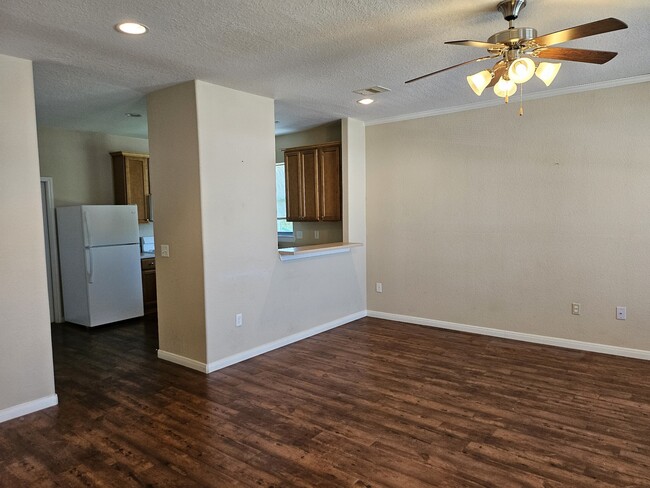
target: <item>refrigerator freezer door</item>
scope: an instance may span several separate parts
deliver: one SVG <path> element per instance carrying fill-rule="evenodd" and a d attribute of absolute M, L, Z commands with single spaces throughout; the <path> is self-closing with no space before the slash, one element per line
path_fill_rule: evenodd
<path fill-rule="evenodd" d="M 95 326 L 141 316 L 143 315 L 143 303 L 139 247 L 136 243 L 132 245 L 112 246 L 87 249 L 89 261 L 92 268 L 92 283 L 88 283 L 88 300 L 90 316 L 88 326 Z"/>
<path fill-rule="evenodd" d="M 112 246 L 126 244 L 137 244 L 139 241 L 139 232 L 137 216 L 137 207 L 134 205 L 93 205 L 93 206 L 81 206 L 84 241 L 84 247 Z"/>

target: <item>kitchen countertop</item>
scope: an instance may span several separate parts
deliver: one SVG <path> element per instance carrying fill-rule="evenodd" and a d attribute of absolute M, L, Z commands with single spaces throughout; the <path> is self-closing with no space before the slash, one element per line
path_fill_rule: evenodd
<path fill-rule="evenodd" d="M 362 246 L 362 243 L 337 242 L 335 243 L 330 243 L 296 247 L 282 248 L 278 249 L 281 261 L 286 261 L 296 259 L 306 258 L 331 254 L 350 252 L 351 248 L 354 247 Z"/>
<path fill-rule="evenodd" d="M 142 253 L 141 251 L 140 256 L 140 258 L 143 259 L 151 258 L 155 258 L 155 253 Z"/>

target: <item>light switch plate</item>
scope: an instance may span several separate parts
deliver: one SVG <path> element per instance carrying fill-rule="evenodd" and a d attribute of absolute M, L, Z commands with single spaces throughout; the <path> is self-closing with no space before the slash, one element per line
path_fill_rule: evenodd
<path fill-rule="evenodd" d="M 161 244 L 160 249 L 161 253 L 161 257 L 170 257 L 169 246 L 170 245 Z"/>

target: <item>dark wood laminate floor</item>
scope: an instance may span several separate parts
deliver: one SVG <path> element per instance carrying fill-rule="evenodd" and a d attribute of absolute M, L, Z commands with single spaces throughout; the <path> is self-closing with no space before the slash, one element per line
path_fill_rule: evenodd
<path fill-rule="evenodd" d="M 206 376 L 155 358 L 155 323 L 139 321 L 91 330 L 69 325 L 53 326 L 56 384 L 61 405 L 0 425 L 0 487 L 40 486 L 150 486 L 173 487 L 207 486 L 456 487 L 650 487 L 650 362 L 547 347 L 367 318 Z"/>

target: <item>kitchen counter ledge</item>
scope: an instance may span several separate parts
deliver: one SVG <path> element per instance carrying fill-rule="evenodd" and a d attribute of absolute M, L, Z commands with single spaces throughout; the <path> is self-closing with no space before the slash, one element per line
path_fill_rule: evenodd
<path fill-rule="evenodd" d="M 321 244 L 315 245 L 283 248 L 278 250 L 280 260 L 285 261 L 299 259 L 325 255 L 350 252 L 350 248 L 362 246 L 364 244 L 360 243 L 338 242 L 336 243 Z"/>

